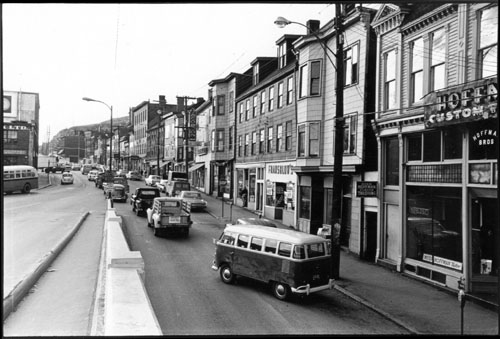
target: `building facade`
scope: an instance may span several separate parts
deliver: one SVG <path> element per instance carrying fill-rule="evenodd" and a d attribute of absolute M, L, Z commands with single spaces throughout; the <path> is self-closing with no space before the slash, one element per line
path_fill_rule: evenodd
<path fill-rule="evenodd" d="M 26 92 L 4 91 L 3 96 L 3 165 L 29 165 L 34 167 L 38 167 L 38 149 L 39 127 L 39 113 L 40 107 L 39 94 Z"/>
<path fill-rule="evenodd" d="M 381 188 L 379 198 L 379 239 L 377 247 L 377 261 L 391 266 L 400 271 L 440 286 L 457 289 L 462 282 L 467 292 L 474 294 L 494 293 L 498 279 L 490 273 L 498 266 L 493 243 L 499 227 L 497 190 L 498 186 L 497 48 L 498 42 L 498 6 L 494 3 L 428 3 L 402 6 L 387 4 L 381 8 L 372 24 L 377 34 L 377 112 L 374 122 L 379 150 L 379 180 Z"/>

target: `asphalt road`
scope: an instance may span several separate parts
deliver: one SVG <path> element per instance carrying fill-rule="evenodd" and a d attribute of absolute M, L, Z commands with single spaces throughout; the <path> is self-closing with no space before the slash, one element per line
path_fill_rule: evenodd
<path fill-rule="evenodd" d="M 155 237 L 144 216 L 137 217 L 128 203 L 115 203 L 115 209 L 122 218 L 125 232 L 131 249 L 140 251 L 145 261 L 145 283 L 148 294 L 164 335 L 258 335 L 301 334 L 401 334 L 406 332 L 385 318 L 357 303 L 335 290 L 323 291 L 305 298 L 295 297 L 289 302 L 280 301 L 273 297 L 267 285 L 247 279 L 240 278 L 235 285 L 226 285 L 219 279 L 219 274 L 211 269 L 214 250 L 213 238 L 218 238 L 224 226 L 222 222 L 203 212 L 193 212 L 192 217 L 194 222 L 188 238 L 179 237 L 165 238 Z M 143 182 L 130 182 L 131 191 Z"/>

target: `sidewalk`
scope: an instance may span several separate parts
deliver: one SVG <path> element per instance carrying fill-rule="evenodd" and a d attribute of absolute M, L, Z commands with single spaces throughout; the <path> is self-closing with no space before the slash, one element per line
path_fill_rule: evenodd
<path fill-rule="evenodd" d="M 336 281 L 335 289 L 361 303 L 393 321 L 413 334 L 434 334 L 461 335 L 461 310 L 457 295 L 373 263 L 361 260 L 355 254 L 341 251 L 340 268 L 340 279 Z M 464 309 L 463 322 L 463 335 L 495 335 L 499 334 L 498 325 L 498 316 L 496 312 L 472 302 L 466 302 Z M 202 193 L 209 204 L 207 212 L 218 219 L 230 222 L 229 217 L 232 213 L 232 221 L 245 217 L 255 217 L 255 213 L 244 208 L 234 205 L 230 208 L 229 204 L 224 205 L 224 218 L 221 218 L 222 206 L 221 200 Z M 274 220 L 279 227 L 288 228 L 288 227 Z"/>

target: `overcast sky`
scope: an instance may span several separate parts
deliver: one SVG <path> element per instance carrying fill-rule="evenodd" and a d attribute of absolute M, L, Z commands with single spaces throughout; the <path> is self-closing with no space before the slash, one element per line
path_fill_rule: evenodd
<path fill-rule="evenodd" d="M 128 110 L 145 100 L 158 100 L 158 95 L 165 95 L 168 103 L 176 104 L 176 96 L 207 97 L 209 81 L 225 77 L 231 72 L 245 72 L 257 56 L 276 56 L 276 42 L 283 34 L 306 34 L 306 29 L 296 23 L 281 29 L 272 23 L 279 16 L 304 24 L 310 19 L 320 20 L 322 26 L 334 17 L 334 4 L 319 4 L 256 3 L 214 4 L 44 4 L 2 4 L 3 90 L 34 92 L 40 95 L 40 142 L 46 142 L 50 125 L 50 138 L 63 129 L 78 125 L 96 123 L 109 119 L 109 109 L 103 104 L 83 101 L 81 97 L 89 97 L 113 105 L 113 117 L 122 117 L 128 115 Z"/>

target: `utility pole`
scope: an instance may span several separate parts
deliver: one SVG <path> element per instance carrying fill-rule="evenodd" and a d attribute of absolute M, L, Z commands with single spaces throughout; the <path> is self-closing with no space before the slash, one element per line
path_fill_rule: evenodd
<path fill-rule="evenodd" d="M 344 74 L 343 51 L 343 32 L 341 8 L 341 3 L 335 3 L 336 15 L 335 19 L 336 33 L 336 103 L 335 126 L 334 162 L 333 171 L 332 214 L 332 220 L 331 241 L 332 255 L 331 270 L 333 279 L 339 279 L 340 253 L 340 236 L 342 225 L 341 215 L 342 197 L 342 173 L 344 126 L 343 108 L 344 102 L 343 94 Z"/>
<path fill-rule="evenodd" d="M 183 149 L 184 155 L 185 171 L 187 178 L 189 178 L 188 163 L 188 144 L 189 134 L 188 132 L 191 127 L 188 127 L 189 119 L 189 115 L 187 101 L 189 100 L 193 100 L 198 99 L 193 97 L 184 96 L 184 118 L 182 130 L 183 130 Z M 179 98 L 183 98 L 181 97 L 176 97 Z"/>

